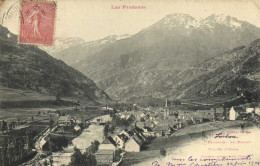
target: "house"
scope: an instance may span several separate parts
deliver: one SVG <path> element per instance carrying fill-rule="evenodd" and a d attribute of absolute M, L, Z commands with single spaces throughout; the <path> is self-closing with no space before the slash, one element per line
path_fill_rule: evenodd
<path fill-rule="evenodd" d="M 166 119 L 164 122 L 164 124 L 166 124 L 171 128 L 178 123 L 178 119 L 174 117 L 175 118 Z"/>
<path fill-rule="evenodd" d="M 113 139 L 113 138 L 109 136 L 109 137 L 102 142 L 99 146 L 99 149 L 102 150 L 111 150 L 115 151 L 116 149 L 116 143 Z"/>
<path fill-rule="evenodd" d="M 142 132 L 137 133 L 139 134 L 135 134 L 139 137 L 139 140 L 140 138 L 142 142 L 145 142 L 146 140 L 146 135 L 145 137 L 143 129 Z"/>
<path fill-rule="evenodd" d="M 144 127 L 154 128 L 155 125 L 154 122 L 149 120 L 150 121 L 146 121 L 144 125 Z"/>
<path fill-rule="evenodd" d="M 97 119 L 99 123 L 103 123 L 110 122 L 112 119 L 113 118 L 109 115 L 102 115 L 104 116 L 99 116 L 99 118 Z"/>
<path fill-rule="evenodd" d="M 147 127 L 144 127 L 143 131 L 144 129 L 143 135 L 147 137 L 152 136 L 154 136 L 154 133 L 151 128 Z"/>
<path fill-rule="evenodd" d="M 122 134 L 121 135 L 117 135 L 112 139 L 115 141 L 117 148 L 123 149 L 125 145 L 125 143 L 128 139 L 128 137 L 126 135 Z"/>
<path fill-rule="evenodd" d="M 114 155 L 114 151 L 109 149 L 99 149 L 95 154 L 96 159 L 97 163 L 98 166 L 112 166 Z"/>
<path fill-rule="evenodd" d="M 67 116 L 60 116 L 58 120 L 58 124 L 64 125 L 68 125 L 72 123 L 75 123 L 76 121 L 76 119 L 70 115 L 65 115 Z"/>
<path fill-rule="evenodd" d="M 231 107 L 230 111 L 229 112 L 229 120 L 236 120 L 237 116 L 238 118 L 238 114 L 235 110 L 234 107 Z"/>
<path fill-rule="evenodd" d="M 131 137 L 125 144 L 125 151 L 128 152 L 140 152 L 142 143 L 143 143 L 141 139 L 140 139 L 138 135 L 135 135 Z"/>
<path fill-rule="evenodd" d="M 229 120 L 236 120 L 239 115 L 242 114 L 246 113 L 246 110 L 242 109 L 244 108 L 238 107 L 231 107 L 231 108 L 229 112 Z"/>
<path fill-rule="evenodd" d="M 216 109 L 215 107 L 214 115 L 214 119 L 217 120 L 224 120 L 225 118 L 224 112 L 225 112 L 224 108 L 222 107 L 217 107 Z"/>
<path fill-rule="evenodd" d="M 171 129 L 168 125 L 164 124 L 160 124 L 158 125 L 154 128 L 154 132 L 155 136 L 159 137 L 162 136 L 169 135 L 171 133 Z"/>
<path fill-rule="evenodd" d="M 130 126 L 128 131 L 127 132 L 129 136 L 134 136 L 132 135 L 138 134 L 143 132 L 143 130 L 135 126 Z"/>
<path fill-rule="evenodd" d="M 121 115 L 120 116 L 121 119 L 126 119 L 126 115 L 123 114 Z"/>
<path fill-rule="evenodd" d="M 144 122 L 136 122 L 135 126 L 136 124 L 136 128 L 137 127 L 141 129 L 144 128 L 145 124 Z"/>
<path fill-rule="evenodd" d="M 184 124 L 188 125 L 186 126 L 193 125 L 193 121 L 191 120 L 186 120 L 186 123 Z"/>
<path fill-rule="evenodd" d="M 142 118 L 143 118 L 147 115 L 145 113 L 141 113 L 140 116 Z"/>
<path fill-rule="evenodd" d="M 176 115 L 177 113 L 177 112 L 173 110 L 168 110 L 170 109 L 166 108 L 164 110 L 164 115 L 165 117 L 170 116 Z"/>
<path fill-rule="evenodd" d="M 260 117 L 260 108 L 258 107 L 256 107 L 255 110 L 255 114 L 259 115 Z"/>
<path fill-rule="evenodd" d="M 119 133 L 119 135 L 123 134 L 128 137 L 129 140 L 130 136 L 126 130 L 125 129 L 123 130 Z"/>
<path fill-rule="evenodd" d="M 256 109 L 252 108 L 246 108 L 246 112 L 249 113 L 254 113 L 252 112 Z"/>
<path fill-rule="evenodd" d="M 215 116 L 215 120 L 224 120 L 225 118 L 226 117 L 222 114 L 224 113 L 216 113 Z"/>
<path fill-rule="evenodd" d="M 80 131 L 81 129 L 81 128 L 78 124 L 74 126 L 74 131 Z"/>

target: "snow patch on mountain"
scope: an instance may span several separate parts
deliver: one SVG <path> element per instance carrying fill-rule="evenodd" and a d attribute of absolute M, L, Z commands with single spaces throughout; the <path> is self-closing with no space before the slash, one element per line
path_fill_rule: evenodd
<path fill-rule="evenodd" d="M 236 19 L 236 18 L 227 15 L 219 14 L 221 15 L 216 15 L 214 14 L 204 19 L 200 18 L 195 18 L 187 14 L 170 14 L 172 15 L 168 15 L 163 19 L 162 20 L 158 26 L 162 26 L 170 30 L 175 28 L 178 27 L 183 28 L 187 30 L 193 29 L 208 30 L 212 31 L 212 30 L 216 24 L 221 25 L 228 26 L 226 27 L 231 27 L 233 31 L 238 30 L 236 29 L 241 29 L 242 27 L 243 22 Z"/>
<path fill-rule="evenodd" d="M 128 34 L 124 34 L 122 35 L 114 35 L 108 36 L 102 39 L 97 40 L 88 42 L 85 42 L 83 39 L 75 37 L 59 38 L 55 39 L 54 45 L 50 47 L 51 46 L 39 46 L 39 47 L 47 52 L 52 55 L 64 50 L 70 48 L 77 46 L 90 48 L 91 47 L 95 47 L 100 45 L 111 44 L 119 40 L 121 40 L 129 37 L 132 36 Z"/>
<path fill-rule="evenodd" d="M 50 54 L 52 54 L 58 52 L 62 50 L 64 50 L 70 47 L 78 45 L 85 43 L 85 41 L 83 39 L 74 37 L 68 37 L 66 38 L 56 38 L 54 42 L 54 45 L 52 46 L 38 46 L 42 49 L 46 51 Z"/>
<path fill-rule="evenodd" d="M 94 41 L 92 41 L 84 43 L 84 46 L 91 47 L 99 45 L 107 44 L 111 44 L 119 40 L 121 40 L 129 37 L 132 36 L 128 34 L 124 34 L 122 35 L 112 35 L 105 37 L 105 38 Z"/>
<path fill-rule="evenodd" d="M 216 15 L 214 14 L 210 16 L 205 19 L 206 21 L 211 23 L 214 24 L 212 23 L 228 26 L 226 27 L 231 27 L 233 31 L 234 30 L 239 29 L 241 28 L 243 23 L 239 20 L 235 18 L 228 15 L 223 15 L 225 14 Z"/>

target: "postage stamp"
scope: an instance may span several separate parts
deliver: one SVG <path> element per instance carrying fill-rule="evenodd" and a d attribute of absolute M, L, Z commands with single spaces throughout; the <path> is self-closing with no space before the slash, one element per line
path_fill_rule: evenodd
<path fill-rule="evenodd" d="M 54 34 L 54 30 L 56 3 L 52 2 L 42 1 L 22 1 L 21 4 L 21 11 L 19 35 L 19 43 L 36 44 L 48 45 L 52 45 L 53 43 Z"/>

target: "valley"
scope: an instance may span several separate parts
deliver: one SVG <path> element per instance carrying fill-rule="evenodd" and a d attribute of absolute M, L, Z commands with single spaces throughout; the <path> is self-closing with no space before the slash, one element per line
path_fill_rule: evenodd
<path fill-rule="evenodd" d="M 0 24 L 0 57 L 1 61 L 0 70 L 0 165 L 6 166 L 21 165 L 67 165 L 72 166 L 91 165 L 136 165 L 161 163 L 168 159 L 168 154 L 172 155 L 181 154 L 187 156 L 186 145 L 196 148 L 197 140 L 206 140 L 211 138 L 213 132 L 230 130 L 241 131 L 254 130 L 259 134 L 260 114 L 260 28 L 252 24 L 227 15 L 210 15 L 202 19 L 195 18 L 188 14 L 175 13 L 167 15 L 158 21 L 134 34 L 110 35 L 95 41 L 86 41 L 78 37 L 56 38 L 53 46 L 26 45 L 17 42 L 18 35 L 12 33 L 5 27 Z M 238 148 L 226 147 L 228 152 L 234 151 Z M 254 141 L 252 146 L 259 145 Z"/>

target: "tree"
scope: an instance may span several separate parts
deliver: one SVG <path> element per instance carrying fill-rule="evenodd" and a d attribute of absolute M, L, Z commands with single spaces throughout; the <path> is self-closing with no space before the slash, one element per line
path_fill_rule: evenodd
<path fill-rule="evenodd" d="M 54 120 L 51 118 L 49 122 L 49 126 L 50 130 L 53 128 Z"/>
<path fill-rule="evenodd" d="M 48 163 L 46 159 L 43 164 L 44 166 L 48 166 Z"/>
<path fill-rule="evenodd" d="M 247 101 L 250 103 L 253 101 L 252 93 L 248 91 L 244 91 L 243 95 L 245 96 Z"/>
<path fill-rule="evenodd" d="M 114 162 L 118 162 L 121 158 L 121 156 L 122 150 L 120 149 L 116 150 L 115 153 Z"/>
<path fill-rule="evenodd" d="M 162 148 L 161 150 L 160 148 L 160 153 L 162 156 L 166 156 L 166 150 Z"/>
<path fill-rule="evenodd" d="M 53 166 L 53 160 L 52 155 L 49 159 L 49 162 L 51 166 Z"/>
<path fill-rule="evenodd" d="M 106 123 L 103 130 L 104 136 L 105 137 L 107 137 L 109 130 L 109 123 Z"/>
<path fill-rule="evenodd" d="M 81 166 L 82 161 L 83 163 L 82 159 L 83 161 L 82 155 L 79 149 L 75 147 L 74 148 L 74 152 L 71 156 L 71 160 L 69 164 L 71 166 Z"/>
<path fill-rule="evenodd" d="M 94 155 L 87 152 L 86 151 L 83 155 L 83 162 L 84 166 L 95 166 L 96 164 L 96 159 Z"/>
<path fill-rule="evenodd" d="M 3 132 L 7 130 L 7 124 L 3 119 L 2 123 L 2 127 L 1 131 Z"/>
<path fill-rule="evenodd" d="M 100 142 L 96 140 L 95 141 L 90 144 L 92 144 L 90 148 L 90 153 L 94 154 L 96 151 L 97 153 L 98 147 L 100 144 Z"/>
<path fill-rule="evenodd" d="M 135 116 L 133 115 L 131 115 L 127 120 L 130 124 L 134 122 L 135 120 Z"/>
<path fill-rule="evenodd" d="M 62 115 L 60 110 L 56 111 L 56 112 L 59 116 L 60 117 Z"/>
<path fill-rule="evenodd" d="M 95 156 L 90 153 L 86 152 L 83 155 L 78 148 L 74 147 L 74 152 L 71 156 L 71 160 L 69 164 L 71 166 L 94 166 L 96 165 L 96 161 Z"/>

